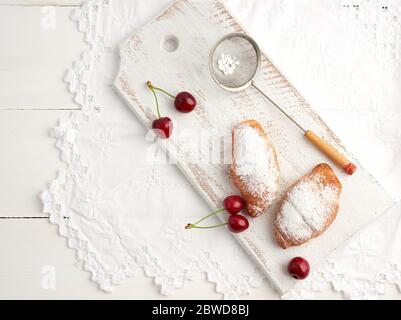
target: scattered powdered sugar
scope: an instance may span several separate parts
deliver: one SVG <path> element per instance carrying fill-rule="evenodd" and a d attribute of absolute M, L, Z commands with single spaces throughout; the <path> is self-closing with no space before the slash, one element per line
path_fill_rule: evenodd
<path fill-rule="evenodd" d="M 235 165 L 236 173 L 247 187 L 248 191 L 260 197 L 265 197 L 266 202 L 271 202 L 278 188 L 278 182 L 279 172 L 276 161 L 274 149 L 268 146 L 265 139 L 253 128 L 246 124 L 245 124 L 234 131 L 234 140 L 235 144 L 234 149 Z"/>
<path fill-rule="evenodd" d="M 298 240 L 302 240 L 310 238 L 313 233 L 321 231 L 324 227 L 333 210 L 333 206 L 338 202 L 338 189 L 332 185 L 323 185 L 321 176 L 318 174 L 303 179 L 295 185 L 287 194 L 287 199 L 283 205 L 280 213 L 277 218 L 277 223 L 281 232 L 291 238 Z"/>
<path fill-rule="evenodd" d="M 221 54 L 218 60 L 218 67 L 221 72 L 225 75 L 232 75 L 234 71 L 236 68 L 240 63 L 235 57 L 228 54 Z"/>

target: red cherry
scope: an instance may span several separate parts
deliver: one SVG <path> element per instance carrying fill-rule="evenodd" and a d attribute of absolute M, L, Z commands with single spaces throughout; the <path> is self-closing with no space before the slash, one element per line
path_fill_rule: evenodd
<path fill-rule="evenodd" d="M 288 267 L 288 271 L 293 278 L 298 279 L 304 279 L 308 276 L 310 271 L 310 267 L 308 261 L 301 257 L 295 257 L 289 262 Z"/>
<path fill-rule="evenodd" d="M 232 233 L 239 233 L 244 231 L 249 227 L 249 223 L 246 217 L 245 217 L 241 215 L 233 214 L 229 216 L 228 223 L 228 227 Z"/>
<path fill-rule="evenodd" d="M 165 139 L 169 138 L 173 130 L 173 124 L 172 120 L 168 117 L 160 117 L 162 118 L 155 119 L 152 124 L 152 128 L 156 131 L 155 132 L 160 138 Z"/>
<path fill-rule="evenodd" d="M 226 197 L 223 202 L 223 204 L 228 213 L 233 214 L 235 214 L 241 211 L 245 206 L 245 202 L 241 196 L 237 195 L 233 195 Z"/>
<path fill-rule="evenodd" d="M 188 113 L 192 111 L 195 107 L 196 105 L 196 101 L 194 97 L 189 93 L 184 91 L 179 93 L 178 93 L 174 101 L 175 108 L 179 111 L 184 113 Z"/>

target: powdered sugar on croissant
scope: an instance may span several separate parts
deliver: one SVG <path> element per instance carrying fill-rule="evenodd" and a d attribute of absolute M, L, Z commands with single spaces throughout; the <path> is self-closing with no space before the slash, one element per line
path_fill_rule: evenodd
<path fill-rule="evenodd" d="M 275 222 L 275 236 L 278 243 L 283 248 L 300 245 L 321 234 L 329 227 L 336 217 L 339 207 L 339 199 L 342 187 L 340 182 L 329 165 L 323 163 L 316 166 L 311 172 L 304 176 L 291 187 L 285 196 L 278 212 Z"/>
<path fill-rule="evenodd" d="M 278 189 L 279 183 L 279 169 L 277 161 L 277 156 L 274 148 L 270 142 L 261 124 L 254 120 L 248 120 L 241 123 L 233 129 L 233 149 L 232 153 L 233 161 L 230 171 L 230 176 L 233 183 L 240 191 L 246 202 L 246 209 L 252 217 L 256 217 L 265 212 L 271 205 Z"/>

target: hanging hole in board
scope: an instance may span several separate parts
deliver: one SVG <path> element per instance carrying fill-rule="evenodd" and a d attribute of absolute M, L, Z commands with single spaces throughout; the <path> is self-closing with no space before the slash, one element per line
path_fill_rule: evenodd
<path fill-rule="evenodd" d="M 176 51 L 179 45 L 179 41 L 177 37 L 172 35 L 167 35 L 162 41 L 162 48 L 168 52 L 172 52 Z"/>

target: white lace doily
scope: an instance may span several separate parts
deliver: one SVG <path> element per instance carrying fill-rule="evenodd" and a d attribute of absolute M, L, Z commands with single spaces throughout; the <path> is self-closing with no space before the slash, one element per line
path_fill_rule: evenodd
<path fill-rule="evenodd" d="M 51 222 L 59 225 L 60 234 L 68 238 L 68 245 L 77 250 L 78 258 L 103 290 L 108 291 L 141 268 L 160 286 L 162 294 L 169 294 L 206 272 L 208 280 L 216 283 L 216 290 L 228 298 L 239 298 L 261 284 L 263 275 L 224 228 L 199 232 L 187 232 L 182 225 L 204 215 L 210 210 L 173 165 L 149 165 L 146 161 L 145 131 L 114 91 L 111 84 L 117 71 L 118 59 L 117 45 L 137 28 L 171 4 L 166 0 L 149 1 L 141 0 L 87 0 L 72 16 L 86 37 L 89 48 L 68 72 L 65 79 L 82 110 L 61 121 L 53 131 L 63 159 L 68 165 L 42 194 L 44 212 L 50 214 Z M 271 59 L 299 90 L 360 160 L 387 188 L 395 197 L 400 198 L 401 182 L 401 130 L 398 125 L 401 119 L 401 93 L 399 89 L 401 74 L 401 4 L 396 1 L 330 1 L 318 0 L 290 1 L 280 0 L 262 1 L 226 0 L 226 5 L 252 35 Z M 369 298 L 384 293 L 388 284 L 397 284 L 401 289 L 401 245 L 400 206 L 396 206 L 378 221 L 356 236 L 342 251 L 331 257 L 305 281 L 286 294 L 285 298 L 309 298 L 329 285 L 351 298 Z"/>

